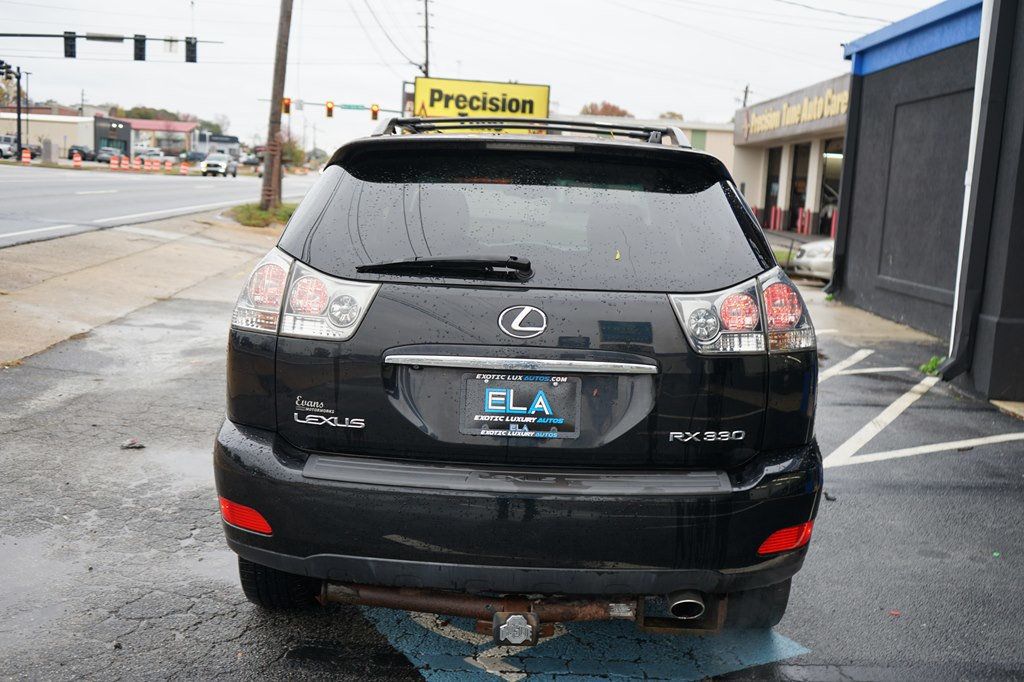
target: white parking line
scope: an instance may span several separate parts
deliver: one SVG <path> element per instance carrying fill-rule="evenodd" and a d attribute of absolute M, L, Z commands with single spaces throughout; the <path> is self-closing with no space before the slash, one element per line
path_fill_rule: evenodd
<path fill-rule="evenodd" d="M 837 374 L 841 376 L 870 374 L 877 373 L 889 373 L 907 371 L 912 371 L 909 367 L 894 366 L 892 367 L 874 367 L 854 369 L 844 370 Z"/>
<path fill-rule="evenodd" d="M 51 226 L 31 229 L 8 233 L 0 233 L 0 241 L 7 238 L 30 234 L 50 231 L 75 227 L 78 226 L 75 224 L 62 224 Z"/>
<path fill-rule="evenodd" d="M 819 384 L 824 381 L 836 375 L 871 355 L 874 351 L 871 349 L 860 349 L 850 356 L 821 372 L 818 379 Z"/>
<path fill-rule="evenodd" d="M 116 193 L 119 191 L 115 189 L 107 189 L 103 190 L 94 190 L 76 191 L 75 194 L 78 195 L 109 194 L 112 193 Z"/>
<path fill-rule="evenodd" d="M 929 390 L 940 378 L 936 376 L 928 376 L 923 379 L 911 389 L 899 397 L 878 415 L 825 458 L 824 467 L 840 466 L 849 462 L 855 453 L 865 445 Z"/>
<path fill-rule="evenodd" d="M 1005 434 L 925 445 L 862 455 L 835 462 L 831 457 L 826 460 L 824 466 L 829 467 L 843 466 L 868 462 L 874 462 L 925 454 L 978 447 L 984 445 L 1017 441 L 1024 441 L 1024 433 L 1011 433 Z"/>

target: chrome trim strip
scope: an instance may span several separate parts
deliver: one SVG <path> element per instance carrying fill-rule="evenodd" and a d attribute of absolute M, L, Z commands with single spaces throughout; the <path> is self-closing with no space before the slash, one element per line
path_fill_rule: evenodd
<path fill-rule="evenodd" d="M 303 478 L 333 481 L 352 484 L 424 489 L 512 494 L 546 494 L 584 496 L 648 496 L 725 495 L 734 492 L 727 473 L 718 470 L 685 472 L 659 471 L 589 471 L 557 469 L 513 470 L 482 465 L 478 467 L 422 463 L 413 463 L 342 456 L 314 455 L 308 458 L 302 472 Z"/>
<path fill-rule="evenodd" d="M 519 371 L 537 371 L 571 373 L 632 374 L 658 374 L 658 367 L 652 364 L 617 362 L 573 360 L 560 360 L 525 358 L 505 358 L 473 356 L 405 354 L 392 354 L 384 358 L 384 364 L 475 369 Z"/>

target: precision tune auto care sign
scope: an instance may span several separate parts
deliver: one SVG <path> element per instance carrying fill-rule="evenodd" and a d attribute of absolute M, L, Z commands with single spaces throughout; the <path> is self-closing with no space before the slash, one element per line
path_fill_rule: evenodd
<path fill-rule="evenodd" d="M 418 117 L 482 117 L 495 116 L 525 118 L 547 118 L 549 113 L 549 96 L 550 86 L 542 85 L 419 77 L 415 79 L 414 115 Z"/>

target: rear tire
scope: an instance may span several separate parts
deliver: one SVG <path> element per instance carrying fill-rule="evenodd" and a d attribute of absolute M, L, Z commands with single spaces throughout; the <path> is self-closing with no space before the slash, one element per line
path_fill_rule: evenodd
<path fill-rule="evenodd" d="M 249 601 L 264 608 L 276 610 L 295 610 L 309 608 L 316 605 L 316 598 L 319 592 L 319 581 L 308 577 L 288 573 L 252 562 L 239 556 L 238 561 L 240 583 L 244 593 Z"/>
<path fill-rule="evenodd" d="M 725 625 L 726 629 L 770 629 L 782 620 L 787 607 L 791 585 L 791 578 L 782 582 L 762 588 L 729 594 Z"/>

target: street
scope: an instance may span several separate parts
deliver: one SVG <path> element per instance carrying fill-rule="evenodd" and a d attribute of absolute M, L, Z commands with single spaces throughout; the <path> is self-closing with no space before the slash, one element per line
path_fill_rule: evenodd
<path fill-rule="evenodd" d="M 120 315 L 0 370 L 0 572 L 6 584 L 0 596 L 0 653 L 4 677 L 38 679 L 240 678 L 437 679 L 601 678 L 887 680 L 1024 676 L 1019 617 L 1024 601 L 1019 581 L 1024 545 L 1021 529 L 1024 423 L 917 371 L 918 364 L 942 350 L 937 340 L 828 301 L 817 286 L 802 287 L 818 327 L 821 370 L 816 431 L 825 459 L 825 489 L 806 566 L 796 577 L 789 612 L 773 633 L 685 637 L 644 633 L 623 622 L 565 625 L 534 648 L 504 648 L 473 632 L 468 620 L 337 605 L 288 616 L 264 612 L 246 601 L 238 587 L 234 555 L 225 547 L 210 466 L 211 443 L 224 411 L 224 347 L 231 307 L 253 261 L 273 243 L 275 234 L 257 230 L 248 236 L 208 214 L 109 233 L 111 238 L 147 240 L 210 255 L 209 271 L 173 283 Z M 21 251 L 72 247 L 93 234 L 4 250 L 13 263 Z M 187 199 L 203 179 L 188 180 L 189 190 L 175 193 L 179 204 L 224 201 L 224 195 Z M 8 304 L 43 283 L 4 283 Z M 141 187 L 178 179 L 120 178 L 118 188 Z M 116 260 L 91 262 L 91 269 L 116 271 Z M 144 449 L 122 449 L 119 445 L 134 437 Z M 98 199 L 88 216 L 106 216 Z M 244 186 L 216 177 L 209 185 Z"/>
<path fill-rule="evenodd" d="M 0 217 L 0 247 L 21 243 L 232 205 L 237 203 L 257 201 L 260 193 L 260 179 L 242 174 L 238 178 L 151 175 L 128 171 L 110 172 L 104 169 L 90 170 L 70 170 L 0 165 L 0 192 L 6 199 Z M 302 197 L 318 176 L 313 175 L 287 175 L 283 182 L 284 198 L 294 201 Z"/>

